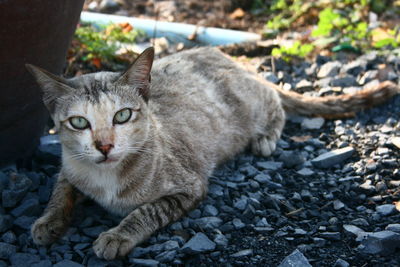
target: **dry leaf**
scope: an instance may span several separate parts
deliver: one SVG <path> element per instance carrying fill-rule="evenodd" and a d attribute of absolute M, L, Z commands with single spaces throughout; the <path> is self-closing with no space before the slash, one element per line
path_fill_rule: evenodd
<path fill-rule="evenodd" d="M 236 9 L 228 16 L 232 19 L 239 19 L 244 17 L 245 13 L 243 10 L 244 9 L 238 8 Z"/>

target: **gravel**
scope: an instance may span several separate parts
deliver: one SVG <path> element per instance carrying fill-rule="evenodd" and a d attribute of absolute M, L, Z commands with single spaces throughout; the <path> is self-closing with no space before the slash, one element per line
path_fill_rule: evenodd
<path fill-rule="evenodd" d="M 33 244 L 29 231 L 32 223 L 44 211 L 60 165 L 60 149 L 56 136 L 45 136 L 36 152 L 29 170 L 12 165 L 0 170 L 0 191 L 1 195 L 0 220 L 0 266 L 74 266 L 173 266 L 177 265 L 196 266 L 396 266 L 400 260 L 400 215 L 399 211 L 400 167 L 400 97 L 396 96 L 384 105 L 357 113 L 353 118 L 331 120 L 319 118 L 290 117 L 275 151 L 270 157 L 264 158 L 255 156 L 246 151 L 218 168 L 211 177 L 208 196 L 197 209 L 191 212 L 187 216 L 156 233 L 134 250 L 125 258 L 107 262 L 96 257 L 92 249 L 92 243 L 101 232 L 117 225 L 121 218 L 110 214 L 91 201 L 84 202 L 77 208 L 71 226 L 63 238 L 49 247 L 39 247 Z M 263 65 L 264 77 L 274 83 L 291 85 L 285 89 L 304 91 L 312 83 L 319 92 L 310 91 L 305 94 L 329 95 L 348 91 L 352 88 L 362 88 L 378 82 L 378 73 L 383 64 L 390 66 L 397 75 L 399 68 L 400 57 L 393 53 L 384 54 L 370 53 L 352 61 L 318 56 L 316 62 L 293 64 L 277 61 L 275 74 L 268 64 Z"/>

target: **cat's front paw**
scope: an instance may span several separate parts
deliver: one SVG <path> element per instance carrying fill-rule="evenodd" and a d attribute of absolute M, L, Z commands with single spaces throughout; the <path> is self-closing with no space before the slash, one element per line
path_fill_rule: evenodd
<path fill-rule="evenodd" d="M 107 260 L 112 260 L 117 257 L 122 257 L 129 253 L 134 247 L 134 242 L 130 239 L 122 234 L 117 232 L 115 229 L 113 229 L 106 232 L 101 233 L 93 245 L 93 249 L 96 254 L 99 258 L 103 258 Z"/>
<path fill-rule="evenodd" d="M 60 217 L 53 215 L 55 216 L 48 215 L 44 215 L 35 221 L 31 229 L 31 234 L 34 242 L 39 245 L 47 245 L 55 242 L 58 238 L 62 236 L 65 231 L 67 227 L 67 222 Z"/>

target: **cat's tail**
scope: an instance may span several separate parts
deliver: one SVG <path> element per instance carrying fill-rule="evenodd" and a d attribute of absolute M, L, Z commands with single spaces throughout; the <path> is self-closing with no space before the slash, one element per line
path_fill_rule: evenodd
<path fill-rule="evenodd" d="M 282 100 L 282 104 L 286 112 L 301 115 L 311 115 L 327 117 L 333 117 L 350 116 L 356 112 L 382 103 L 400 92 L 399 86 L 392 82 L 388 81 L 384 81 L 377 85 L 362 90 L 355 93 L 347 94 L 336 96 L 314 97 L 305 96 L 295 92 L 286 91 L 275 85 L 273 87 L 279 94 Z"/>

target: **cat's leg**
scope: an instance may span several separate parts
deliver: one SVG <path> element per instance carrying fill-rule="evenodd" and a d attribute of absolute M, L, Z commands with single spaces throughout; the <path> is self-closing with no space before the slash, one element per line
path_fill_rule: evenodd
<path fill-rule="evenodd" d="M 71 220 L 73 208 L 78 198 L 83 198 L 83 195 L 79 192 L 60 174 L 47 207 L 46 208 L 42 216 L 36 220 L 31 229 L 31 233 L 34 243 L 41 245 L 46 245 L 52 243 L 62 236 L 67 229 Z"/>
<path fill-rule="evenodd" d="M 255 137 L 253 139 L 251 144 L 252 148 L 252 152 L 257 155 L 260 155 L 265 157 L 269 156 L 273 153 L 276 148 L 276 143 L 280 138 L 285 122 L 285 113 L 281 106 L 277 105 L 274 109 L 270 110 L 269 119 L 263 127 L 262 132 Z"/>
<path fill-rule="evenodd" d="M 191 194 L 183 193 L 163 197 L 151 203 L 146 203 L 130 213 L 127 217 L 123 219 L 119 225 L 101 234 L 94 243 L 93 248 L 97 256 L 104 259 L 111 260 L 117 257 L 126 256 L 135 246 L 143 241 L 159 229 L 177 220 L 183 216 L 189 211 L 195 207 L 204 196 L 206 189 L 202 186 L 200 190 L 204 191 Z"/>

